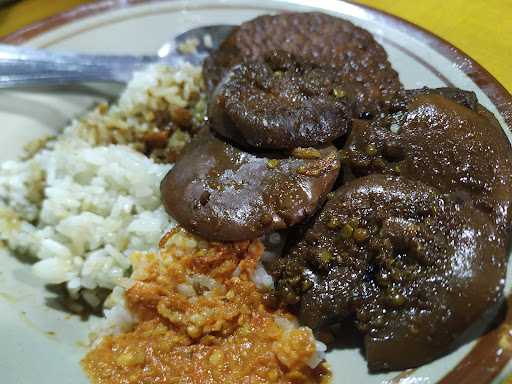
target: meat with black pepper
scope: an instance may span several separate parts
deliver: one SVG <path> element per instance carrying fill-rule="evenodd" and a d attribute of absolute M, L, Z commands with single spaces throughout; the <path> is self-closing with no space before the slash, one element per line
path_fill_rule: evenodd
<path fill-rule="evenodd" d="M 298 302 L 300 319 L 305 324 L 316 329 L 355 314 L 357 326 L 363 334 L 368 364 L 371 371 L 404 369 L 424 364 L 447 352 L 457 344 L 465 331 L 487 311 L 498 303 L 503 289 L 506 265 L 505 242 L 498 234 L 494 223 L 482 212 L 446 199 L 438 190 L 422 183 L 395 176 L 373 175 L 351 181 L 338 190 L 326 204 L 300 241 L 269 269 L 277 279 L 276 294 L 288 303 Z"/>

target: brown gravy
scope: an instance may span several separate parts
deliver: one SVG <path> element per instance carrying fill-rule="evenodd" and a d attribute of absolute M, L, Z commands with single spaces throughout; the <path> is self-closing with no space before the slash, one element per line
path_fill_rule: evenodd
<path fill-rule="evenodd" d="M 507 297 L 507 308 L 505 318 L 500 325 L 480 338 L 470 352 L 459 362 L 457 366 L 440 380 L 437 384 L 469 384 L 480 383 L 484 384 L 492 382 L 502 370 L 512 357 L 512 296 Z"/>

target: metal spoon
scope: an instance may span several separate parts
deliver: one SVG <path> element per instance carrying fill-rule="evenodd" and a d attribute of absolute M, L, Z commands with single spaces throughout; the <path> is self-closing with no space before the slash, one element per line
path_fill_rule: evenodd
<path fill-rule="evenodd" d="M 199 65 L 212 50 L 216 49 L 234 27 L 229 25 L 212 25 L 192 29 L 177 36 L 171 41 L 165 44 L 158 50 L 157 55 L 98 55 L 54 52 L 23 47 L 0 44 L 0 88 L 10 88 L 22 86 L 49 85 L 54 85 L 87 82 L 109 82 L 126 83 L 131 79 L 133 72 L 153 63 L 160 63 L 175 66 L 185 62 Z M 197 39 L 198 43 L 197 48 L 194 53 L 184 53 L 179 50 L 180 45 L 191 39 Z"/>

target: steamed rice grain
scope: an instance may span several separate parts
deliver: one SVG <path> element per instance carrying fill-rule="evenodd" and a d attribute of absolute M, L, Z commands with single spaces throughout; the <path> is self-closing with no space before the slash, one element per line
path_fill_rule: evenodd
<path fill-rule="evenodd" d="M 102 104 L 81 118 L 73 121 L 57 138 L 40 140 L 31 146 L 22 160 L 6 162 L 0 165 L 0 238 L 12 252 L 30 255 L 38 260 L 33 267 L 33 272 L 44 282 L 50 284 L 64 284 L 73 299 L 82 299 L 92 307 L 104 308 L 105 319 L 90 337 L 98 344 L 102 337 L 128 331 L 138 322 L 125 306 L 125 293 L 145 272 L 142 258 L 133 272 L 134 255 L 158 253 L 159 240 L 164 233 L 175 226 L 176 222 L 167 215 L 161 204 L 159 188 L 161 179 L 172 168 L 172 164 L 160 164 L 141 153 L 141 144 L 145 134 L 159 129 L 156 114 L 182 107 L 192 112 L 193 119 L 196 123 L 204 118 L 206 108 L 201 68 L 187 65 L 177 69 L 155 65 L 135 75 L 115 105 Z M 222 292 L 223 286 L 210 276 L 195 274 L 177 286 L 177 292 L 191 299 L 197 296 L 196 287 Z M 167 241 L 166 247 L 173 247 L 174 257 L 184 257 L 201 245 L 193 236 L 175 236 Z M 250 279 L 258 289 L 268 290 L 273 288 L 273 279 L 258 262 Z M 269 261 L 280 252 L 285 239 L 277 233 L 266 239 L 263 261 Z M 167 147 L 178 150 L 190 140 L 190 134 L 178 129 L 168 139 Z M 307 363 L 311 368 L 316 367 L 325 355 L 325 345 L 316 342 L 316 351 Z M 287 332 L 293 332 L 299 325 L 283 317 L 277 317 L 276 322 Z M 105 301 L 95 293 L 101 288 L 112 291 Z M 240 276 L 241 270 L 238 266 L 233 272 L 233 276 Z"/>
<path fill-rule="evenodd" d="M 28 154 L 25 160 L 4 162 L 0 167 L 0 237 L 13 252 L 27 254 L 41 260 L 33 266 L 34 273 L 47 284 L 65 284 L 72 297 L 77 298 L 81 295 L 90 304 L 100 305 L 93 291 L 98 288 L 112 289 L 127 284 L 131 266 L 129 257 L 134 251 L 155 249 L 162 234 L 176 224 L 165 212 L 160 202 L 159 183 L 172 164 L 158 164 L 138 151 L 144 134 L 156 129 L 155 113 L 179 107 L 192 109 L 195 120 L 204 116 L 204 98 L 201 94 L 202 84 L 200 68 L 188 65 L 178 69 L 155 65 L 135 75 L 116 104 L 109 106 L 102 104 L 82 118 L 74 121 L 54 140 L 39 141 L 37 149 Z M 190 137 L 181 131 L 177 136 L 169 140 L 184 145 Z"/>

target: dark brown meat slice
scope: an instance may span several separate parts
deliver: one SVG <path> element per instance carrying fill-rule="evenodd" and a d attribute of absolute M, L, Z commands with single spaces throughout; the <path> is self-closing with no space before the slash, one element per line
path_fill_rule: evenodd
<path fill-rule="evenodd" d="M 319 13 L 288 13 L 277 15 L 265 15 L 244 23 L 233 31 L 221 45 L 218 50 L 205 60 L 203 67 L 203 73 L 210 92 L 219 84 L 231 67 L 244 61 L 257 59 L 274 50 L 284 50 L 308 61 L 333 67 L 348 83 L 355 83 L 356 104 L 354 111 L 354 117 L 367 117 L 376 116 L 379 112 L 392 110 L 402 97 L 402 89 L 398 75 L 392 68 L 385 51 L 374 39 L 370 33 L 345 20 Z"/>
<path fill-rule="evenodd" d="M 211 97 L 208 110 L 208 115 L 212 128 L 220 134 L 242 146 L 266 149 L 286 149 L 315 146 L 329 143 L 348 132 L 353 106 L 353 86 L 346 83 L 342 77 L 330 68 L 301 63 L 288 53 L 277 51 L 267 55 L 264 59 L 241 64 L 233 68 Z"/>
<path fill-rule="evenodd" d="M 435 189 L 422 183 L 395 176 L 372 175 L 351 181 L 338 190 L 333 198 L 329 200 L 307 231 L 303 239 L 290 248 L 286 256 L 275 263 L 271 270 L 277 279 L 277 294 L 289 302 L 299 299 L 300 319 L 304 324 L 317 328 L 355 313 L 357 326 L 365 336 L 365 346 L 370 371 L 403 369 L 421 365 L 450 350 L 459 341 L 465 331 L 489 309 L 498 303 L 503 287 L 506 267 L 505 242 L 497 235 L 495 226 L 483 213 L 447 200 Z"/>
<path fill-rule="evenodd" d="M 224 241 L 235 241 L 255 238 L 267 232 L 286 228 L 300 222 L 313 213 L 324 200 L 338 176 L 340 165 L 335 147 L 328 147 L 318 150 L 313 149 L 294 152 L 300 157 L 272 158 L 250 154 L 222 141 L 207 131 L 197 135 L 185 149 L 173 168 L 162 181 L 161 188 L 162 199 L 167 212 L 177 220 L 183 227 L 209 240 Z"/>
<path fill-rule="evenodd" d="M 407 103 L 412 101 L 416 97 L 420 95 L 438 95 L 451 100 L 465 107 L 477 111 L 478 101 L 475 93 L 471 91 L 467 91 L 456 88 L 450 87 L 432 88 L 422 87 L 424 88 L 405 90 L 404 93 L 405 97 L 404 98 L 405 102 L 403 106 L 404 109 L 407 109 Z"/>
<path fill-rule="evenodd" d="M 421 181 L 470 204 L 492 215 L 502 233 L 509 233 L 511 219 L 512 181 L 512 153 L 510 145 L 499 124 L 493 116 L 480 105 L 476 105 L 469 94 L 452 90 L 450 99 L 442 96 L 433 89 L 425 94 L 419 92 L 408 101 L 405 111 L 377 119 L 371 123 L 359 122 L 355 124 L 346 145 L 347 150 L 342 156 L 356 177 L 374 173 L 397 174 L 413 179 Z M 473 109 L 466 108 L 462 105 L 470 105 Z"/>

